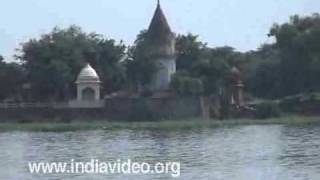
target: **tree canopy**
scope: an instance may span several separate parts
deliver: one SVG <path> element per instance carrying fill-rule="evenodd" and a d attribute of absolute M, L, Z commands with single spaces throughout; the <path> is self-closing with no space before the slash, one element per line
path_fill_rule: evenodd
<path fill-rule="evenodd" d="M 3 57 L 1 55 L 0 57 L 0 100 L 11 99 L 15 100 L 22 99 L 23 97 L 22 84 L 24 83 L 25 79 L 25 72 L 21 65 L 16 63 L 9 63 L 5 62 Z"/>
<path fill-rule="evenodd" d="M 127 71 L 127 85 L 136 90 L 139 90 L 149 84 L 152 80 L 157 70 L 158 70 L 156 65 L 152 58 L 151 59 L 148 51 L 149 43 L 147 36 L 147 30 L 143 30 L 138 34 L 133 46 L 128 47 L 128 55 L 125 64 Z"/>
<path fill-rule="evenodd" d="M 173 76 L 172 87 L 178 93 L 184 95 L 215 94 L 225 87 L 232 66 L 236 66 L 242 71 L 245 82 L 247 93 L 257 97 L 268 98 L 276 98 L 299 93 L 314 91 L 320 91 L 320 84 L 318 80 L 320 73 L 320 14 L 302 17 L 296 15 L 291 17 L 289 22 L 281 24 L 275 24 L 270 30 L 269 36 L 275 39 L 275 43 L 264 44 L 255 51 L 243 52 L 238 52 L 233 48 L 228 46 L 211 48 L 204 42 L 200 41 L 198 36 L 193 34 L 181 34 L 176 36 L 177 73 Z M 88 62 L 96 69 L 103 82 L 103 92 L 108 93 L 127 88 L 137 90 L 151 81 L 157 69 L 155 64 L 148 55 L 149 42 L 146 40 L 147 30 L 141 32 L 132 46 L 127 46 L 120 42 L 96 33 L 87 33 L 77 26 L 73 26 L 63 29 L 55 28 L 49 33 L 43 34 L 40 38 L 32 39 L 23 43 L 16 56 L 18 63 L 8 63 L 0 56 L 0 100 L 11 98 L 24 99 L 26 86 L 32 100 L 67 100 L 73 98 L 75 94 L 75 80 L 82 67 Z"/>
<path fill-rule="evenodd" d="M 290 19 L 289 23 L 279 24 L 275 24 L 270 31 L 269 36 L 274 37 L 277 41 L 273 44 L 267 45 L 259 49 L 256 53 L 252 54 L 252 57 L 256 58 L 260 63 L 255 72 L 251 77 L 251 89 L 256 95 L 273 98 L 300 93 L 320 90 L 320 85 L 318 82 L 318 78 L 320 75 L 320 18 L 319 14 L 313 14 L 315 15 L 305 17 L 293 16 Z"/>
<path fill-rule="evenodd" d="M 72 26 L 66 29 L 54 28 L 51 33 L 42 35 L 39 39 L 32 39 L 22 44 L 22 48 L 20 49 L 21 55 L 17 57 L 22 63 L 26 70 L 28 82 L 30 81 L 32 88 L 33 98 L 42 100 L 59 99 L 61 100 L 68 99 L 74 95 L 70 92 L 74 92 L 74 82 L 79 72 L 86 62 L 89 62 L 97 71 L 103 82 L 103 90 L 106 92 L 110 92 L 119 89 L 124 81 L 125 77 L 125 71 L 121 66 L 119 61 L 124 54 L 126 48 L 121 42 L 119 43 L 112 39 L 106 39 L 101 35 L 94 33 L 86 33 L 76 26 Z"/>

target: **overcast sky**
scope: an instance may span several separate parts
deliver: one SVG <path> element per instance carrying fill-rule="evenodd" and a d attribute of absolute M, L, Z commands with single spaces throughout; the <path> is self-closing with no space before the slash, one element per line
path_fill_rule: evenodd
<path fill-rule="evenodd" d="M 26 41 L 30 38 L 35 38 L 44 33 L 49 32 L 55 26 L 66 27 L 72 24 L 76 24 L 83 28 L 86 32 L 96 32 L 117 40 L 123 40 L 126 44 L 131 44 L 140 30 L 147 28 L 154 12 L 156 5 L 156 0 L 0 0 L 0 53 L 10 60 L 14 53 L 14 49 L 19 47 L 20 43 Z M 289 16 L 296 14 L 303 15 L 310 15 L 316 12 L 320 12 L 320 0 L 161 0 L 162 7 L 166 15 L 172 30 L 176 33 L 185 33 L 189 32 L 200 35 L 201 40 L 207 42 L 212 47 L 229 45 L 241 51 L 254 50 L 263 43 L 273 41 L 266 36 L 273 23 L 281 23 L 289 20 Z"/>

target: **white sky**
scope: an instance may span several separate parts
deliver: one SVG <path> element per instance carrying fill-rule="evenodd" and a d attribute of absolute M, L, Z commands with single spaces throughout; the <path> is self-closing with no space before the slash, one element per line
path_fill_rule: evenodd
<path fill-rule="evenodd" d="M 43 0 L 0 0 L 0 54 L 4 55 L 7 59 L 11 59 L 20 43 L 26 41 L 30 38 L 35 38 L 50 31 L 54 26 L 66 27 L 72 24 L 78 25 L 88 32 L 93 31 L 111 38 L 118 40 L 123 40 L 126 44 L 131 44 L 140 30 L 147 28 L 151 19 L 156 6 L 156 0 Z M 161 3 L 170 25 L 172 29 L 175 33 L 185 33 L 189 32 L 200 35 L 201 40 L 207 42 L 211 47 L 229 45 L 241 51 L 254 50 L 263 43 L 273 41 L 266 36 L 273 23 L 280 23 L 288 21 L 290 16 L 295 14 L 304 15 L 310 15 L 316 12 L 320 12 L 320 0 L 162 0 Z"/>

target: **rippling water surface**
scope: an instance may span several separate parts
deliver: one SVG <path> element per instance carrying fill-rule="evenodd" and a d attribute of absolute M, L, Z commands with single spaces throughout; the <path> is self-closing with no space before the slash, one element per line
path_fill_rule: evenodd
<path fill-rule="evenodd" d="M 44 161 L 48 162 L 65 161 L 69 162 L 71 158 L 80 161 L 87 161 L 93 158 L 103 161 L 113 161 L 119 159 L 132 159 L 139 162 L 154 162 L 177 161 L 181 162 L 181 179 L 254 180 L 320 180 L 320 126 L 296 126 L 270 125 L 268 126 L 238 126 L 222 128 L 195 130 L 180 130 L 174 131 L 156 130 L 141 130 L 91 131 L 56 133 L 22 132 L 14 132 L 0 133 L 0 179 L 8 180 L 39 179 L 127 179 L 135 180 L 162 179 L 170 179 L 170 175 L 79 175 L 61 175 L 57 174 L 43 175 L 31 175 L 28 171 L 27 162 L 32 161 Z"/>

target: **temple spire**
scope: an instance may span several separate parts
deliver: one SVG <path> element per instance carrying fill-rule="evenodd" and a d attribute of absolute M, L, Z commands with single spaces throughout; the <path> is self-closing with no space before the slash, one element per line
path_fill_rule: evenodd
<path fill-rule="evenodd" d="M 160 4 L 160 0 L 157 0 L 157 7 L 155 11 L 154 15 L 150 24 L 149 27 L 148 31 L 151 36 L 154 36 L 160 38 L 160 39 L 169 34 L 171 34 L 171 30 L 166 18 L 161 8 Z"/>

